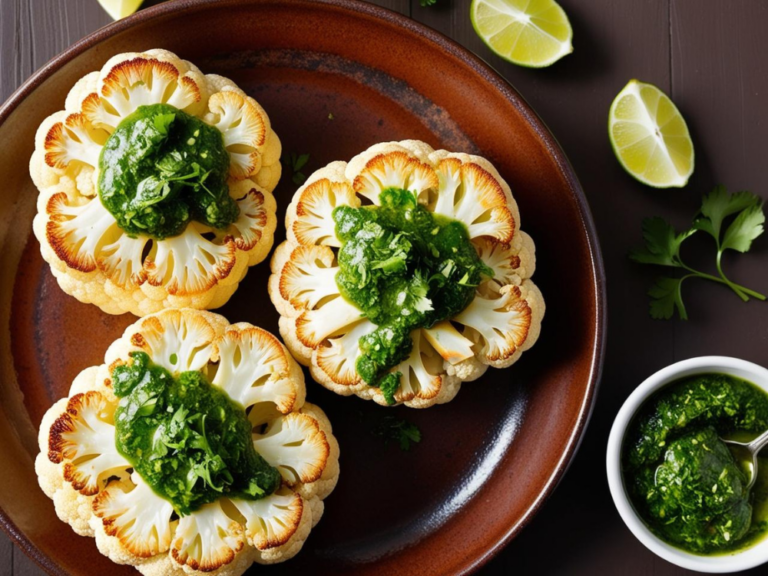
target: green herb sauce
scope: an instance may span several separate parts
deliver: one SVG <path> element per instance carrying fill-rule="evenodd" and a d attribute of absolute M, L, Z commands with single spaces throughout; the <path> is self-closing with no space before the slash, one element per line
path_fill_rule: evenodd
<path fill-rule="evenodd" d="M 743 464 L 720 439 L 737 435 L 753 437 L 768 428 L 768 394 L 752 384 L 726 375 L 708 374 L 686 379 L 666 387 L 650 399 L 632 423 L 624 443 L 623 456 L 624 478 L 634 505 L 650 529 L 667 542 L 697 554 L 717 554 L 741 549 L 764 536 L 768 527 L 768 465 L 759 464 L 757 483 L 750 493 L 746 489 L 749 479 Z"/>
<path fill-rule="evenodd" d="M 221 132 L 203 121 L 167 104 L 155 104 L 141 107 L 123 119 L 107 140 L 100 155 L 98 188 L 102 203 L 115 218 L 120 228 L 133 238 L 140 234 L 160 239 L 182 233 L 191 219 L 218 229 L 224 228 L 236 220 L 240 209 L 230 196 L 227 183 L 230 161 Z"/>
<path fill-rule="evenodd" d="M 153 364 L 145 352 L 134 352 L 130 363 L 115 368 L 112 373 L 114 392 L 120 399 L 116 414 L 116 447 L 157 494 L 169 501 L 180 516 L 186 515 L 203 505 L 224 496 L 255 500 L 275 492 L 281 482 L 280 474 L 255 451 L 251 438 L 252 427 L 243 408 L 232 400 L 222 391 L 209 383 L 205 375 L 198 371 L 181 372 L 176 379 L 164 368 Z"/>
<path fill-rule="evenodd" d="M 427 327 L 458 314 L 470 303 L 483 276 L 492 276 L 493 272 L 480 259 L 463 223 L 431 212 L 418 203 L 415 194 L 406 190 L 392 188 L 382 191 L 379 206 L 337 207 L 333 213 L 337 236 L 343 243 L 338 255 L 339 269 L 335 280 L 343 297 L 362 311 L 378 328 L 361 339 L 359 344 L 361 353 L 355 369 L 368 385 L 379 386 L 390 404 L 394 403 L 394 394 L 399 386 L 400 372 L 386 374 L 389 370 L 408 357 L 412 348 L 411 331 Z"/>

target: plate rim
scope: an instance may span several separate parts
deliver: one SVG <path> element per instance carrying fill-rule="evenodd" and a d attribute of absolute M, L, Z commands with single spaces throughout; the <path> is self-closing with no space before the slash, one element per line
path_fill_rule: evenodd
<path fill-rule="evenodd" d="M 442 33 L 396 11 L 359 0 L 297 0 L 335 7 L 392 24 L 417 34 L 468 66 L 503 95 L 521 114 L 545 146 L 575 198 L 590 257 L 594 278 L 591 289 L 595 297 L 595 339 L 585 395 L 579 409 L 578 418 L 560 458 L 538 496 L 518 521 L 510 526 L 501 538 L 489 544 L 481 554 L 471 559 L 462 560 L 458 574 L 471 574 L 483 566 L 508 545 L 533 518 L 561 481 L 577 453 L 593 412 L 604 366 L 607 328 L 607 301 L 605 268 L 597 231 L 588 201 L 575 172 L 562 147 L 544 122 L 518 91 L 488 62 Z M 126 18 L 112 22 L 83 37 L 48 61 L 16 89 L 0 107 L 0 127 L 6 122 L 21 103 L 64 65 L 102 41 L 144 23 L 173 13 L 201 7 L 259 3 L 261 0 L 170 0 L 142 10 Z M 51 576 L 68 576 L 66 572 L 41 550 L 21 531 L 0 506 L 0 528 L 30 559 Z"/>

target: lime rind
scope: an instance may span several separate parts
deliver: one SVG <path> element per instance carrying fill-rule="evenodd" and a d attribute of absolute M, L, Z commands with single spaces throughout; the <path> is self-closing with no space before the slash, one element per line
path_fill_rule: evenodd
<path fill-rule="evenodd" d="M 114 20 L 118 20 L 128 16 L 136 12 L 144 0 L 97 0 L 102 7 Z"/>
<path fill-rule="evenodd" d="M 694 169 L 695 159 L 693 145 L 685 120 L 669 97 L 653 85 L 631 80 L 613 101 L 609 113 L 609 137 L 616 156 L 623 168 L 638 181 L 655 188 L 685 187 Z"/>
<path fill-rule="evenodd" d="M 473 27 L 478 35 L 491 50 L 505 60 L 524 67 L 536 68 L 547 67 L 573 51 L 572 40 L 572 29 L 566 13 L 554 0 L 473 0 L 470 9 L 470 15 Z"/>

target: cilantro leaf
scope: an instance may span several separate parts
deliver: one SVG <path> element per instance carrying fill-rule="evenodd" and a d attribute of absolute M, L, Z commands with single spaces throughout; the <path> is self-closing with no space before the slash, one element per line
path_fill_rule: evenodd
<path fill-rule="evenodd" d="M 172 150 L 155 163 L 156 170 L 164 177 L 171 177 L 183 170 L 185 163 L 185 157 L 177 150 Z"/>
<path fill-rule="evenodd" d="M 305 154 L 285 153 L 281 159 L 281 163 L 292 172 L 291 181 L 298 186 L 303 185 L 307 177 L 301 170 L 308 162 L 310 158 L 310 154 L 306 153 Z"/>
<path fill-rule="evenodd" d="M 643 219 L 643 235 L 645 242 L 645 246 L 631 251 L 630 258 L 638 263 L 659 265 L 663 266 L 680 267 L 680 248 L 683 242 L 695 232 L 693 229 L 677 234 L 672 226 L 660 217 Z"/>
<path fill-rule="evenodd" d="M 161 135 L 166 136 L 168 135 L 170 126 L 173 122 L 176 116 L 175 113 L 169 113 L 165 114 L 158 114 L 153 117 L 153 123 L 155 128 Z"/>
<path fill-rule="evenodd" d="M 293 154 L 293 167 L 294 171 L 298 171 L 306 165 L 311 155 L 305 153 L 297 156 Z"/>
<path fill-rule="evenodd" d="M 658 277 L 648 293 L 650 300 L 650 314 L 653 319 L 671 319 L 676 309 L 681 319 L 687 319 L 687 313 L 682 300 L 681 290 L 683 279 L 678 279 L 667 277 Z"/>
<path fill-rule="evenodd" d="M 372 433 L 383 440 L 387 447 L 391 441 L 397 442 L 401 450 L 408 451 L 413 443 L 419 443 L 422 437 L 421 432 L 416 425 L 403 419 L 392 416 L 386 416 L 373 428 Z"/>
<path fill-rule="evenodd" d="M 420 5 L 423 7 L 427 7 L 436 4 L 437 0 L 420 0 Z"/>
<path fill-rule="evenodd" d="M 138 210 L 151 206 L 160 202 L 169 196 L 171 189 L 167 180 L 153 175 L 150 175 L 139 183 L 136 190 L 136 194 L 131 203 L 131 207 Z"/>
<path fill-rule="evenodd" d="M 252 479 L 249 483 L 248 487 L 244 491 L 248 494 L 252 496 L 260 496 L 265 494 L 265 491 L 260 487 L 256 481 Z"/>
<path fill-rule="evenodd" d="M 765 216 L 763 210 L 762 205 L 753 205 L 742 211 L 734 220 L 726 230 L 721 246 L 721 251 L 732 249 L 742 253 L 749 251 L 753 240 L 763 234 L 764 230 Z"/>
<path fill-rule="evenodd" d="M 407 451 L 410 449 L 411 443 L 418 443 L 421 439 L 421 432 L 413 423 L 405 423 L 405 425 L 400 428 L 399 443 L 401 450 Z"/>
<path fill-rule="evenodd" d="M 761 203 L 760 198 L 748 191 L 743 191 L 729 194 L 723 185 L 717 187 L 710 193 L 703 198 L 700 214 L 701 216 L 694 221 L 694 228 L 707 232 L 719 242 L 722 224 L 725 219 L 746 209 Z"/>
<path fill-rule="evenodd" d="M 433 310 L 432 300 L 428 297 L 429 291 L 429 281 L 424 276 L 420 270 L 416 270 L 412 280 L 406 287 L 407 292 L 413 307 L 416 311 L 424 313 Z"/>
<path fill-rule="evenodd" d="M 381 269 L 388 274 L 392 274 L 406 270 L 406 263 L 407 255 L 402 252 L 398 252 L 385 260 L 378 261 L 372 268 L 373 270 Z"/>

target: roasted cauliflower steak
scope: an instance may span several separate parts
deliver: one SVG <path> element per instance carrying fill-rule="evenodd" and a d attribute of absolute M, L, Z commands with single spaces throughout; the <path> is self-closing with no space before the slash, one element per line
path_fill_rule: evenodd
<path fill-rule="evenodd" d="M 281 144 L 264 109 L 227 78 L 212 74 L 205 75 L 194 65 L 165 50 L 150 50 L 140 53 L 124 53 L 111 58 L 100 71 L 89 73 L 78 81 L 66 97 L 65 109 L 50 116 L 39 127 L 30 166 L 31 176 L 40 193 L 33 228 L 47 262 L 62 289 L 82 302 L 93 303 L 109 314 L 131 313 L 142 316 L 168 308 L 210 309 L 220 307 L 231 297 L 249 267 L 264 260 L 273 244 L 276 205 L 272 193 L 281 175 Z M 216 229 L 192 220 L 181 234 L 159 240 L 143 234 L 129 236 L 100 201 L 98 189 L 100 156 L 107 140 L 121 122 L 143 105 L 168 104 L 220 130 L 230 161 L 227 189 L 239 208 L 238 217 L 226 228 Z"/>
<path fill-rule="evenodd" d="M 297 553 L 324 512 L 323 501 L 337 485 L 339 449 L 328 419 L 320 408 L 305 402 L 303 371 L 276 337 L 264 330 L 246 323 L 229 324 L 221 315 L 192 309 L 167 310 L 138 319 L 107 351 L 104 364 L 83 370 L 72 383 L 69 396 L 56 402 L 43 417 L 39 433 L 39 453 L 35 465 L 41 488 L 53 500 L 58 517 L 81 535 L 95 537 L 99 551 L 118 564 L 131 564 L 147 576 L 213 573 L 238 576 L 253 563 L 267 564 L 285 561 Z M 259 500 L 223 496 L 180 518 L 170 503 L 155 493 L 116 448 L 115 415 L 118 402 L 111 378 L 113 368 L 127 362 L 132 351 L 146 352 L 154 363 L 172 372 L 197 369 L 248 411 L 248 418 L 253 424 L 252 440 L 257 453 L 280 472 L 282 484 L 274 493 Z"/>
<path fill-rule="evenodd" d="M 342 244 L 336 233 L 333 211 L 338 206 L 378 205 L 382 191 L 393 188 L 411 191 L 419 203 L 433 213 L 463 222 L 481 260 L 494 274 L 478 285 L 471 303 L 457 316 L 411 333 L 413 344 L 409 357 L 389 372 L 401 372 L 399 387 L 394 395 L 395 402 L 419 409 L 453 400 L 463 382 L 478 379 L 488 367 L 507 368 L 537 341 L 545 308 L 541 293 L 531 279 L 536 266 L 535 247 L 531 237 L 520 229 L 520 213 L 509 186 L 487 160 L 473 155 L 435 150 L 419 140 L 377 144 L 347 162 L 334 162 L 312 174 L 296 192 L 286 212 L 286 239 L 273 253 L 268 293 L 280 314 L 280 333 L 294 357 L 309 368 L 314 380 L 340 395 L 354 395 L 388 405 L 382 390 L 363 381 L 356 370 L 360 338 L 375 329 L 374 324 L 341 295 L 335 279 L 339 270 L 338 255 Z"/>

